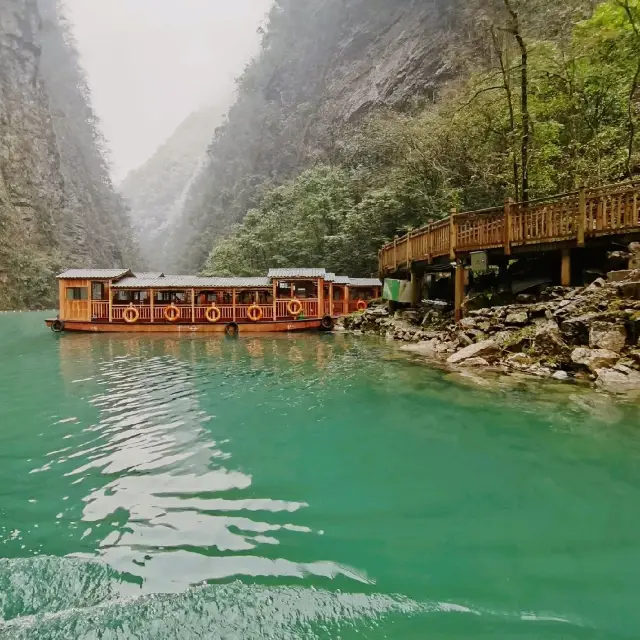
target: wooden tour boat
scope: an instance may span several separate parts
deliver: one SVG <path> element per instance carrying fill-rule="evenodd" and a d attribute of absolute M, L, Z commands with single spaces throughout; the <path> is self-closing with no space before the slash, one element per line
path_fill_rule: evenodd
<path fill-rule="evenodd" d="M 240 332 L 274 332 L 332 328 L 337 317 L 366 308 L 369 300 L 380 297 L 382 284 L 379 280 L 337 276 L 321 268 L 271 269 L 266 277 L 234 278 L 187 276 L 166 276 L 161 273 L 134 273 L 127 269 L 72 269 L 59 275 L 59 313 L 57 318 L 46 319 L 46 324 L 54 331 L 125 332 L 224 332 L 231 335 Z"/>

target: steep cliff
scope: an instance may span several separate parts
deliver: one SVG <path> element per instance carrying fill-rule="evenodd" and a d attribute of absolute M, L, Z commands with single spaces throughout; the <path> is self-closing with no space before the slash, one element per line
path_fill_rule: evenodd
<path fill-rule="evenodd" d="M 155 270 L 163 270 L 167 267 L 165 257 L 175 239 L 170 234 L 181 217 L 189 190 L 206 163 L 206 152 L 216 128 L 221 124 L 229 104 L 221 103 L 193 113 L 178 127 L 174 133 L 145 164 L 129 173 L 119 188 L 131 210 L 131 218 L 142 256 L 149 268 Z"/>
<path fill-rule="evenodd" d="M 344 128 L 375 107 L 386 106 L 398 107 L 422 99 L 430 99 L 447 74 L 446 37 L 455 14 L 455 1 L 441 0 L 278 0 L 271 12 L 260 55 L 247 69 L 239 82 L 237 100 L 231 109 L 226 124 L 217 131 L 210 148 L 207 165 L 193 185 L 168 258 L 172 269 L 194 270 L 200 268 L 216 239 L 256 204 L 262 187 L 294 175 L 319 159 L 330 159 L 333 146 Z"/>
<path fill-rule="evenodd" d="M 58 13 L 55 0 L 4 0 L 0 4 L 0 309 L 53 304 L 56 296 L 55 274 L 62 266 L 91 265 L 98 267 L 116 266 L 135 259 L 136 253 L 127 212 L 112 186 L 96 119 L 90 105 L 90 95 L 77 61 L 77 57 L 68 28 Z"/>

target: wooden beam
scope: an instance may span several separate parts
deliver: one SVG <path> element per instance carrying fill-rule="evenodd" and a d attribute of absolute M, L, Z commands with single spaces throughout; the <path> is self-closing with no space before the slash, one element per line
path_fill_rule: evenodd
<path fill-rule="evenodd" d="M 561 286 L 565 287 L 569 287 L 571 284 L 571 254 L 569 249 L 562 250 L 561 265 Z"/>
<path fill-rule="evenodd" d="M 578 218 L 577 231 L 577 245 L 584 248 L 585 242 L 586 214 L 586 188 L 584 185 L 580 187 L 579 196 Z"/>
<path fill-rule="evenodd" d="M 422 272 L 418 270 L 415 266 L 412 266 L 411 271 L 412 307 L 416 307 L 419 306 L 421 300 L 422 278 Z"/>
<path fill-rule="evenodd" d="M 456 255 L 457 229 L 456 220 L 456 216 L 457 210 L 454 208 L 451 209 L 450 224 L 450 259 L 455 261 Z"/>
<path fill-rule="evenodd" d="M 504 206 L 504 251 L 505 255 L 510 255 L 511 253 L 512 224 L 512 216 L 513 202 L 512 198 L 506 198 Z"/>
<path fill-rule="evenodd" d="M 329 282 L 329 315 L 333 316 L 334 314 L 333 308 L 334 302 L 334 297 L 333 282 Z"/>
<path fill-rule="evenodd" d="M 236 290 L 234 287 L 232 290 L 232 318 L 235 323 L 236 320 Z"/>
<path fill-rule="evenodd" d="M 153 289 L 149 289 L 150 303 L 150 322 L 154 324 L 154 291 Z"/>
<path fill-rule="evenodd" d="M 348 315 L 349 311 L 349 289 L 348 285 L 344 285 L 344 289 L 343 290 L 344 294 L 343 305 L 343 313 L 344 315 Z"/>
<path fill-rule="evenodd" d="M 455 291 L 454 295 L 455 313 L 455 322 L 461 322 L 463 315 L 464 291 L 465 285 L 465 269 L 461 262 L 458 262 L 456 266 L 454 275 L 455 281 Z"/>
<path fill-rule="evenodd" d="M 324 315 L 324 279 L 321 278 L 317 280 L 318 294 L 318 318 L 322 318 Z"/>
<path fill-rule="evenodd" d="M 109 280 L 109 291 L 108 295 L 109 305 L 109 323 L 111 323 L 113 319 L 112 304 L 112 280 Z"/>
<path fill-rule="evenodd" d="M 274 280 L 272 284 L 273 306 L 273 317 L 274 323 L 277 319 L 277 291 L 278 289 L 277 284 L 278 284 L 276 280 Z"/>
<path fill-rule="evenodd" d="M 191 288 L 191 320 L 192 324 L 195 324 L 196 320 L 195 301 L 195 289 Z"/>

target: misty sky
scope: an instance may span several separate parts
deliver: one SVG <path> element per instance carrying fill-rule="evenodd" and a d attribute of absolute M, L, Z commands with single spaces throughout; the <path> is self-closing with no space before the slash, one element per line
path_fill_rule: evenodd
<path fill-rule="evenodd" d="M 110 145 L 114 178 L 119 181 L 131 169 L 143 163 L 191 111 L 220 99 L 226 99 L 233 90 L 233 82 L 259 47 L 258 28 L 263 22 L 272 0 L 65 0 L 66 14 L 74 25 L 82 60 L 92 91 L 94 107 L 102 122 L 102 129 Z"/>

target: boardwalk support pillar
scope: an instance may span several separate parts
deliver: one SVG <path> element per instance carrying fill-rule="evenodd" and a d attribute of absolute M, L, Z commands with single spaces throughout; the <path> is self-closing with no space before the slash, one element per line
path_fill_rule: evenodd
<path fill-rule="evenodd" d="M 411 265 L 411 304 L 413 308 L 418 307 L 421 301 L 422 295 L 423 274 L 423 270 L 419 269 L 416 265 Z"/>
<path fill-rule="evenodd" d="M 569 249 L 562 250 L 561 263 L 561 286 L 565 287 L 569 287 L 571 284 L 571 254 Z"/>
<path fill-rule="evenodd" d="M 455 280 L 455 292 L 454 296 L 455 306 L 455 322 L 461 322 L 463 315 L 464 289 L 465 287 L 465 268 L 461 262 L 456 263 L 454 278 Z"/>

